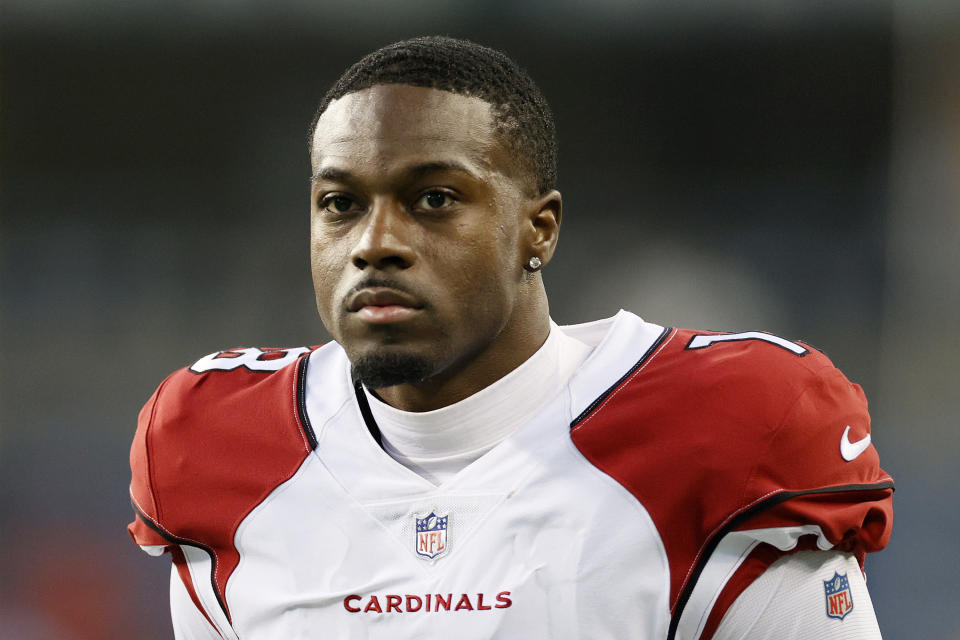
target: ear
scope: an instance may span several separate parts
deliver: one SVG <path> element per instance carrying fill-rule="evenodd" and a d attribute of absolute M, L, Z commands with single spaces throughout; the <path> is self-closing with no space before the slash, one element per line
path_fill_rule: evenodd
<path fill-rule="evenodd" d="M 549 264 L 557 245 L 562 215 L 562 198 L 560 192 L 556 190 L 550 190 L 531 201 L 528 211 L 529 231 L 528 257 L 538 256 L 544 265 Z"/>

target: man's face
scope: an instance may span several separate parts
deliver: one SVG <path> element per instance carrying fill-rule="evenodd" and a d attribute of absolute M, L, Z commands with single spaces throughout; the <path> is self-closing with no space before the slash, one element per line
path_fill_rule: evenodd
<path fill-rule="evenodd" d="M 374 388 L 456 374 L 479 355 L 495 349 L 516 322 L 516 310 L 531 285 L 522 268 L 528 259 L 534 229 L 528 214 L 535 202 L 525 192 L 526 182 L 495 132 L 490 105 L 479 99 L 438 90 L 401 85 L 379 85 L 335 100 L 320 117 L 312 143 L 311 261 L 318 311 L 329 332 L 345 349 L 359 376 Z"/>

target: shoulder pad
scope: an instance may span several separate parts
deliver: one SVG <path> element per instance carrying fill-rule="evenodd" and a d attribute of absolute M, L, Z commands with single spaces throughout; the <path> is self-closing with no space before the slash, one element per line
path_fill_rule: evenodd
<path fill-rule="evenodd" d="M 231 559 L 233 531 L 243 517 L 277 486 L 291 477 L 316 443 L 302 414 L 302 383 L 311 348 L 294 349 L 232 349 L 207 356 L 191 366 L 174 372 L 161 384 L 140 412 L 136 434 L 131 449 L 131 497 L 137 516 L 128 528 L 136 543 L 149 548 L 176 543 L 198 546 L 228 565 Z"/>

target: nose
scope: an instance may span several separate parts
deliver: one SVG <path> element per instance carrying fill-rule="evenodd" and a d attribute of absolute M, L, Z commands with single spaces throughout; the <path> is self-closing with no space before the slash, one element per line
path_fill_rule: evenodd
<path fill-rule="evenodd" d="M 356 268 L 363 270 L 369 267 L 379 270 L 398 269 L 402 270 L 414 265 L 415 255 L 410 243 L 413 222 L 400 205 L 378 199 L 372 203 L 370 211 L 361 222 L 362 228 L 361 234 L 351 253 L 351 261 Z"/>

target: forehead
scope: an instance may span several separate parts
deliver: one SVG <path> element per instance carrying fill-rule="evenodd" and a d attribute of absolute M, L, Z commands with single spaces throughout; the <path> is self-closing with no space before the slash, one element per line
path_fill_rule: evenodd
<path fill-rule="evenodd" d="M 491 104 L 481 99 L 435 89 L 402 85 L 378 85 L 371 88 L 349 94 L 332 102 L 318 120 L 311 146 L 311 157 L 315 171 L 329 164 L 374 162 L 379 165 L 389 164 L 416 155 L 419 160 L 459 160 L 487 170 L 504 168 L 508 159 L 495 133 Z"/>

